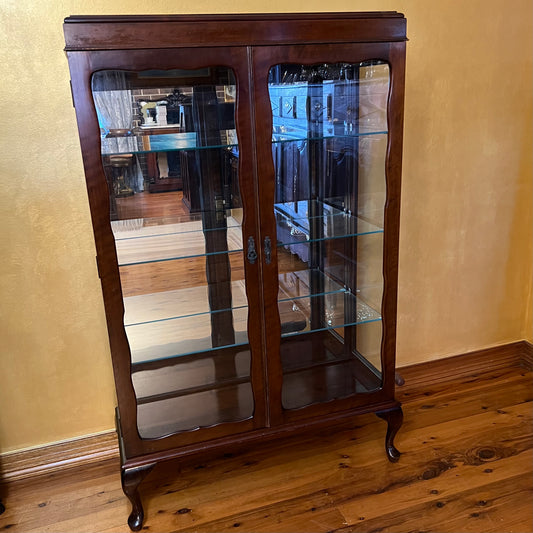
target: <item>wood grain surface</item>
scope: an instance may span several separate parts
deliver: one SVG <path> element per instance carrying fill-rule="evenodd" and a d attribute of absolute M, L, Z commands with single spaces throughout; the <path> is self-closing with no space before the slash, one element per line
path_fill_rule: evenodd
<path fill-rule="evenodd" d="M 398 389 L 398 399 L 403 403 L 404 423 L 395 441 L 402 453 L 399 463 L 389 464 L 382 449 L 385 423 L 373 415 L 359 416 L 350 424 L 308 435 L 239 450 L 220 456 L 207 456 L 194 463 L 165 463 L 155 468 L 141 486 L 146 515 L 145 530 L 161 532 L 331 532 L 432 532 L 527 533 L 533 531 L 533 374 L 530 369 L 511 364 L 505 367 L 492 366 L 487 372 L 461 373 L 455 380 L 448 374 L 441 383 L 436 379 L 424 384 L 418 375 L 411 381 L 409 370 L 405 373 L 406 385 Z M 121 490 L 118 459 L 108 459 L 100 463 L 4 484 L 2 496 L 7 509 L 0 517 L 0 531 L 35 532 L 125 532 L 129 506 Z"/>

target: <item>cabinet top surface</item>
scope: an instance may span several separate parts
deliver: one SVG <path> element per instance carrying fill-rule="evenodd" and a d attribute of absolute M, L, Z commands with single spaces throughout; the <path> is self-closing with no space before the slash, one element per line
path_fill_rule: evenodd
<path fill-rule="evenodd" d="M 362 12 L 332 12 L 310 13 L 253 13 L 245 14 L 241 13 L 225 14 L 200 14 L 172 15 L 168 14 L 150 15 L 72 15 L 64 19 L 65 23 L 118 23 L 123 22 L 132 23 L 155 22 L 197 22 L 214 20 L 223 21 L 243 21 L 284 20 L 307 19 L 305 20 L 340 19 L 399 18 L 404 18 L 404 14 L 394 11 L 366 11 Z"/>
<path fill-rule="evenodd" d="M 67 51 L 198 47 L 275 45 L 329 42 L 394 42 L 406 40 L 406 21 L 403 14 L 393 11 L 361 12 L 245 14 L 167 15 L 84 15 L 67 17 L 64 22 L 64 29 Z"/>

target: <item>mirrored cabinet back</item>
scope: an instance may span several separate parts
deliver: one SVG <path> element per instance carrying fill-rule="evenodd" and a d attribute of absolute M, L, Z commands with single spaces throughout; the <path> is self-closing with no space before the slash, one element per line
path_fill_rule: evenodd
<path fill-rule="evenodd" d="M 249 444 L 335 424 L 359 414 L 373 412 L 388 422 L 384 448 L 390 462 L 400 458 L 393 441 L 402 421 L 402 410 L 395 398 L 396 308 L 406 29 L 406 18 L 395 12 L 174 16 L 75 16 L 65 19 L 64 31 L 112 356 L 118 403 L 116 417 L 121 453 L 122 486 L 133 507 L 128 522 L 133 531 L 143 527 L 144 512 L 137 487 L 154 466 L 162 461 Z"/>

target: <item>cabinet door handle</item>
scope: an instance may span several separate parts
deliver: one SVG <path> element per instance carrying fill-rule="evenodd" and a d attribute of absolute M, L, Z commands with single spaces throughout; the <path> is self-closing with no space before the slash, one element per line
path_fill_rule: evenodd
<path fill-rule="evenodd" d="M 271 263 L 271 254 L 272 250 L 271 241 L 270 237 L 266 236 L 264 240 L 264 248 L 265 262 L 267 265 Z"/>
<path fill-rule="evenodd" d="M 254 239 L 251 235 L 248 239 L 248 241 L 247 258 L 250 264 L 254 264 L 257 258 L 257 253 L 255 247 L 255 241 Z"/>

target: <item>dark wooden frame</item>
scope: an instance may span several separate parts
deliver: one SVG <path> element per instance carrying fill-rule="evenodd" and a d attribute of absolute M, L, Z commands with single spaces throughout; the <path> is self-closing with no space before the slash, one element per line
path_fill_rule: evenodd
<path fill-rule="evenodd" d="M 334 423 L 360 413 L 373 412 L 388 421 L 386 449 L 389 460 L 396 461 L 400 457 L 392 441 L 402 422 L 402 410 L 394 395 L 399 222 L 405 61 L 406 20 L 397 12 L 253 15 L 70 17 L 65 20 L 64 31 L 97 253 L 97 261 L 104 299 L 118 400 L 117 423 L 121 445 L 123 489 L 134 506 L 128 522 L 133 530 L 141 529 L 144 516 L 137 487 L 144 477 L 160 461 L 277 437 Z M 124 311 L 115 246 L 110 224 L 108 191 L 100 154 L 99 130 L 91 93 L 91 74 L 102 69 L 140 70 L 144 69 L 201 68 L 215 65 L 233 68 L 237 82 L 237 131 L 240 142 L 239 175 L 241 196 L 244 209 L 243 238 L 254 237 L 258 258 L 254 264 L 245 261 L 246 286 L 249 307 L 255 315 L 249 322 L 248 335 L 252 358 L 251 376 L 255 405 L 254 417 L 240 422 L 228 423 L 158 439 L 141 439 L 137 429 L 135 396 L 131 379 L 130 351 L 122 320 Z M 263 239 L 277 235 L 272 207 L 274 200 L 274 171 L 271 154 L 271 119 L 266 77 L 270 67 L 278 63 L 357 62 L 372 59 L 385 60 L 390 66 L 390 86 L 388 108 L 389 131 L 386 162 L 387 201 L 385 211 L 384 252 L 384 290 L 382 310 L 383 330 L 381 357 L 383 381 L 380 390 L 290 411 L 282 409 L 281 401 L 280 322 L 277 303 L 278 272 L 275 246 L 272 260 L 268 265 L 263 256 Z"/>

